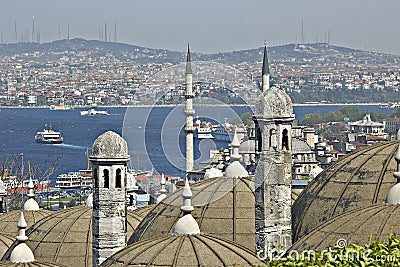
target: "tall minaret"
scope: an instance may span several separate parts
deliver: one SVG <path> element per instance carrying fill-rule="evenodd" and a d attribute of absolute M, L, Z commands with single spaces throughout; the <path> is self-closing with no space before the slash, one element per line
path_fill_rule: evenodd
<path fill-rule="evenodd" d="M 270 75 L 268 59 L 267 52 L 266 42 L 264 42 L 264 53 L 262 71 L 262 91 L 264 91 L 270 88 Z"/>
<path fill-rule="evenodd" d="M 98 266 L 106 259 L 119 250 L 125 247 L 127 242 L 126 199 L 127 165 L 129 158 L 128 149 L 126 141 L 116 133 L 108 130 L 107 132 L 98 137 L 93 144 L 90 160 L 92 164 L 93 190 L 92 235 L 93 266 Z"/>
<path fill-rule="evenodd" d="M 186 106 L 184 112 L 186 119 L 185 131 L 186 133 L 186 174 L 193 170 L 194 163 L 193 136 L 194 129 L 193 122 L 193 116 L 195 112 L 193 108 L 193 100 L 194 95 L 192 89 L 192 72 L 190 54 L 190 49 L 188 44 L 187 58 L 185 75 L 186 79 L 186 91 L 185 95 L 186 101 Z"/>

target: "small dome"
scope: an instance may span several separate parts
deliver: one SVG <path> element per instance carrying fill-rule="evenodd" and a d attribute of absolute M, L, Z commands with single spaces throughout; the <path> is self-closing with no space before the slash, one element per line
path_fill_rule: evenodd
<path fill-rule="evenodd" d="M 243 142 L 242 142 L 239 147 L 239 152 L 240 154 L 247 153 L 255 153 L 255 140 L 247 140 Z"/>
<path fill-rule="evenodd" d="M 103 267 L 113 266 L 117 267 L 130 266 L 225 266 L 258 266 L 263 264 L 251 251 L 231 241 L 224 240 L 213 236 L 204 234 L 190 235 L 183 235 L 170 234 L 135 243 L 121 250 L 113 255 L 100 265 Z"/>
<path fill-rule="evenodd" d="M 233 161 L 235 162 L 230 163 L 226 169 L 225 170 L 225 176 L 228 177 L 233 177 L 240 178 L 249 176 L 249 175 L 244 166 L 238 161 Z"/>
<path fill-rule="evenodd" d="M 207 169 L 204 176 L 204 179 L 211 178 L 223 177 L 224 176 L 221 170 L 213 167 L 214 168 Z"/>
<path fill-rule="evenodd" d="M 33 198 L 29 198 L 24 204 L 24 211 L 34 211 L 39 210 L 39 206 L 35 199 Z"/>
<path fill-rule="evenodd" d="M 16 229 L 20 216 L 20 210 L 14 210 L 9 212 L 1 214 L 0 217 L 0 233 L 2 233 L 9 236 L 14 240 L 15 239 Z M 24 211 L 24 217 L 27 223 L 27 229 L 28 229 L 33 225 L 35 224 L 43 218 L 55 213 L 55 212 L 47 210 L 39 210 L 35 211 Z"/>
<path fill-rule="evenodd" d="M 120 135 L 112 131 L 108 131 L 98 137 L 94 142 L 92 148 L 92 153 L 91 158 L 106 158 L 125 159 L 130 156 L 128 156 L 128 147 L 126 142 Z"/>
<path fill-rule="evenodd" d="M 276 87 L 272 87 L 267 90 L 264 90 L 262 94 L 257 98 L 256 103 L 255 112 L 256 116 L 262 116 L 266 118 L 289 117 L 293 117 L 293 110 L 291 98 L 286 94 L 284 90 Z"/>
<path fill-rule="evenodd" d="M 323 170 L 321 167 L 318 166 L 314 168 L 310 171 L 309 176 L 309 180 L 312 180 L 316 178 Z"/>
<path fill-rule="evenodd" d="M 397 183 L 390 189 L 386 198 L 386 203 L 389 204 L 396 205 L 400 204 L 400 183 Z"/>
<path fill-rule="evenodd" d="M 197 222 L 200 228 L 202 233 L 211 234 L 221 238 L 234 241 L 252 250 L 255 250 L 255 227 L 254 223 L 255 217 L 254 209 L 255 201 L 253 179 L 249 177 L 236 179 L 236 178 L 219 177 L 203 180 L 190 185 L 193 196 L 192 203 L 194 210 L 191 214 Z M 171 194 L 160 203 L 155 206 L 143 220 L 137 228 L 131 238 L 129 239 L 128 244 L 132 244 L 141 240 L 155 237 L 169 233 L 172 233 L 177 221 L 182 215 L 180 208 L 182 204 L 182 188 Z"/>
<path fill-rule="evenodd" d="M 399 141 L 392 141 L 369 146 L 363 149 L 357 150 L 331 165 L 326 169 L 306 187 L 292 207 L 293 235 L 294 241 L 308 233 L 321 224 L 351 209 L 366 207 L 379 203 L 384 203 L 388 192 L 397 182 L 393 175 L 397 168 L 397 164 L 394 158 L 399 146 Z"/>
<path fill-rule="evenodd" d="M 26 243 L 33 251 L 36 260 L 71 266 L 77 266 L 81 267 L 88 266 L 92 266 L 92 208 L 85 206 L 78 206 L 58 211 L 38 222 L 26 232 L 29 239 Z M 127 237 L 128 239 L 143 218 L 140 215 L 140 209 L 127 212 Z M 3 257 L 3 260 L 7 260 L 12 246 Z M 15 223 L 14 228 L 14 236 L 15 234 Z"/>
<path fill-rule="evenodd" d="M 290 250 L 302 251 L 306 249 L 318 250 L 322 250 L 329 246 L 334 245 L 340 239 L 346 240 L 347 244 L 352 244 L 356 243 L 362 246 L 369 243 L 371 237 L 372 240 L 387 241 L 391 233 L 400 234 L 400 227 L 399 223 L 400 219 L 400 205 L 387 205 L 377 204 L 364 208 L 354 209 L 337 216 L 333 218 L 316 228 L 306 235 L 296 241 Z"/>

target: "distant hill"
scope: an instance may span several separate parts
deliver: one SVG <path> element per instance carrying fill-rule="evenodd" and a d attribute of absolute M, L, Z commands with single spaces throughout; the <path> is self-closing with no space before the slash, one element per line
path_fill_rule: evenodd
<path fill-rule="evenodd" d="M 27 53 L 42 52 L 48 56 L 36 57 L 38 61 L 51 59 L 50 55 L 54 55 L 69 51 L 85 51 L 89 52 L 95 56 L 102 56 L 111 54 L 122 60 L 127 60 L 139 63 L 168 63 L 176 64 L 185 61 L 185 52 L 172 51 L 161 49 L 154 49 L 121 43 L 107 42 L 95 40 L 87 40 L 79 38 L 68 40 L 60 40 L 42 44 L 34 43 L 28 43 L 6 44 L 0 45 L 0 56 L 5 56 L 22 55 Z M 269 58 L 271 62 L 285 62 L 285 64 L 303 64 L 309 60 L 317 58 L 323 58 L 323 60 L 340 63 L 346 62 L 350 60 L 354 63 L 361 62 L 368 62 L 371 64 L 398 64 L 400 61 L 400 57 L 381 53 L 369 52 L 343 47 L 329 45 L 322 43 L 316 44 L 292 44 L 270 47 L 268 48 Z M 222 63 L 235 64 L 245 62 L 253 63 L 262 61 L 263 47 L 253 49 L 213 54 L 192 53 L 192 57 L 193 61 L 199 60 L 204 61 L 217 61 Z"/>

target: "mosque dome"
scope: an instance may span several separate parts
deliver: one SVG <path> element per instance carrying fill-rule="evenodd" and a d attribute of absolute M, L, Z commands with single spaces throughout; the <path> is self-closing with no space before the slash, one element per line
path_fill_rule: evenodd
<path fill-rule="evenodd" d="M 34 254 L 36 260 L 71 266 L 92 266 L 92 207 L 82 206 L 78 206 L 54 212 L 49 216 L 33 225 L 27 232 L 29 239 L 26 243 L 30 247 Z M 136 210 L 127 212 L 127 237 L 129 238 L 143 217 L 137 214 Z M 13 247 L 11 247 L 3 257 L 3 260 L 7 259 Z M 14 236 L 15 232 L 16 223 L 14 225 Z"/>
<path fill-rule="evenodd" d="M 194 183 L 190 185 L 193 195 L 192 200 L 192 204 L 195 208 L 192 214 L 198 223 L 202 233 L 211 234 L 224 239 L 233 241 L 254 251 L 255 237 L 255 229 L 254 222 L 255 218 L 254 209 L 255 202 L 254 189 L 254 183 L 252 178 L 235 178 L 221 177 L 207 179 Z M 142 221 L 128 242 L 130 244 L 146 239 L 159 236 L 173 232 L 174 226 L 182 214 L 180 207 L 182 203 L 181 194 L 182 190 L 177 190 L 166 198 L 160 203 L 156 205 Z"/>
<path fill-rule="evenodd" d="M 21 210 L 14 210 L 0 215 L 0 233 L 10 236 L 13 240 L 15 239 L 15 235 L 17 231 L 17 225 L 20 218 L 20 216 Z M 55 212 L 47 210 L 37 210 L 33 211 L 24 211 L 24 216 L 27 223 L 27 230 L 31 226 L 35 224 L 42 219 L 50 215 L 55 213 Z"/>
<path fill-rule="evenodd" d="M 291 98 L 286 94 L 284 90 L 276 87 L 271 87 L 270 89 L 264 90 L 262 94 L 258 97 L 256 101 L 255 112 L 256 116 L 260 115 L 266 118 L 278 118 L 293 117 L 293 110 Z"/>
<path fill-rule="evenodd" d="M 120 159 L 126 159 L 128 156 L 128 147 L 126 141 L 118 134 L 112 131 L 108 131 L 98 137 L 94 142 L 92 148 L 92 153 L 91 158 Z"/>
<path fill-rule="evenodd" d="M 310 171 L 309 176 L 309 180 L 312 180 L 316 178 L 323 170 L 320 166 L 318 166 L 314 168 Z"/>
<path fill-rule="evenodd" d="M 247 153 L 255 153 L 255 140 L 247 140 L 243 142 L 242 142 L 239 147 L 239 152 L 240 154 Z"/>
<path fill-rule="evenodd" d="M 5 233 L 0 233 L 0 258 L 2 257 L 13 243 L 15 239 L 15 237 L 13 238 L 9 235 L 3 234 Z M 15 224 L 14 235 L 15 235 L 16 230 L 16 226 Z"/>
<path fill-rule="evenodd" d="M 120 267 L 125 266 L 217 266 L 249 266 L 262 265 L 263 263 L 254 255 L 252 251 L 231 241 L 221 239 L 211 235 L 204 234 L 186 235 L 169 234 L 141 241 L 128 246 L 115 254 L 102 263 L 101 267 L 116 266 Z"/>
<path fill-rule="evenodd" d="M 396 183 L 396 179 L 392 176 L 396 170 L 397 164 L 394 158 L 399 145 L 399 141 L 391 141 L 369 146 L 354 152 L 336 162 L 319 174 L 317 178 L 313 180 L 301 194 L 292 207 L 293 233 L 293 238 L 294 242 L 311 231 L 318 226 L 327 221 L 351 209 L 367 207 L 376 204 L 384 203 L 388 192 Z"/>
<path fill-rule="evenodd" d="M 248 177 L 249 175 L 244 166 L 238 161 L 231 162 L 225 170 L 225 176 L 228 177 L 235 177 L 237 178 Z"/>
<path fill-rule="evenodd" d="M 2 260 L 4 261 L 0 261 L 0 267 L 65 267 L 65 265 L 61 265 L 52 263 L 43 262 L 39 261 L 35 261 L 27 263 L 14 263 L 10 261 Z"/>
<path fill-rule="evenodd" d="M 291 249 L 292 250 L 301 251 L 307 249 L 322 250 L 331 245 L 335 245 L 338 240 L 345 240 L 349 244 L 356 244 L 363 245 L 368 244 L 371 240 L 387 241 L 391 233 L 395 233 L 400 234 L 400 227 L 399 223 L 400 219 L 400 205 L 389 205 L 378 204 L 363 208 L 353 209 L 333 218 L 319 226 L 295 242 Z M 355 226 L 355 221 L 358 224 Z"/>

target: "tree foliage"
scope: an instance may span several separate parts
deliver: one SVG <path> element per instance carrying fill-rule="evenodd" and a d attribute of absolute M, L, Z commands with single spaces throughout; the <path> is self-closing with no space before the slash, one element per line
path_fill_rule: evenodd
<path fill-rule="evenodd" d="M 252 118 L 252 112 L 247 112 L 242 114 L 241 114 L 237 116 L 237 117 L 233 119 L 232 123 L 236 125 L 243 123 L 245 125 L 251 125 L 253 121 Z"/>
<path fill-rule="evenodd" d="M 295 253 L 291 252 L 278 260 L 269 262 L 265 266 L 337 266 L 400 266 L 400 241 L 395 234 L 392 234 L 387 242 L 372 241 L 368 244 L 362 246 L 354 244 L 347 246 L 338 244 L 325 250 L 319 251 L 307 251 L 307 253 Z"/>

